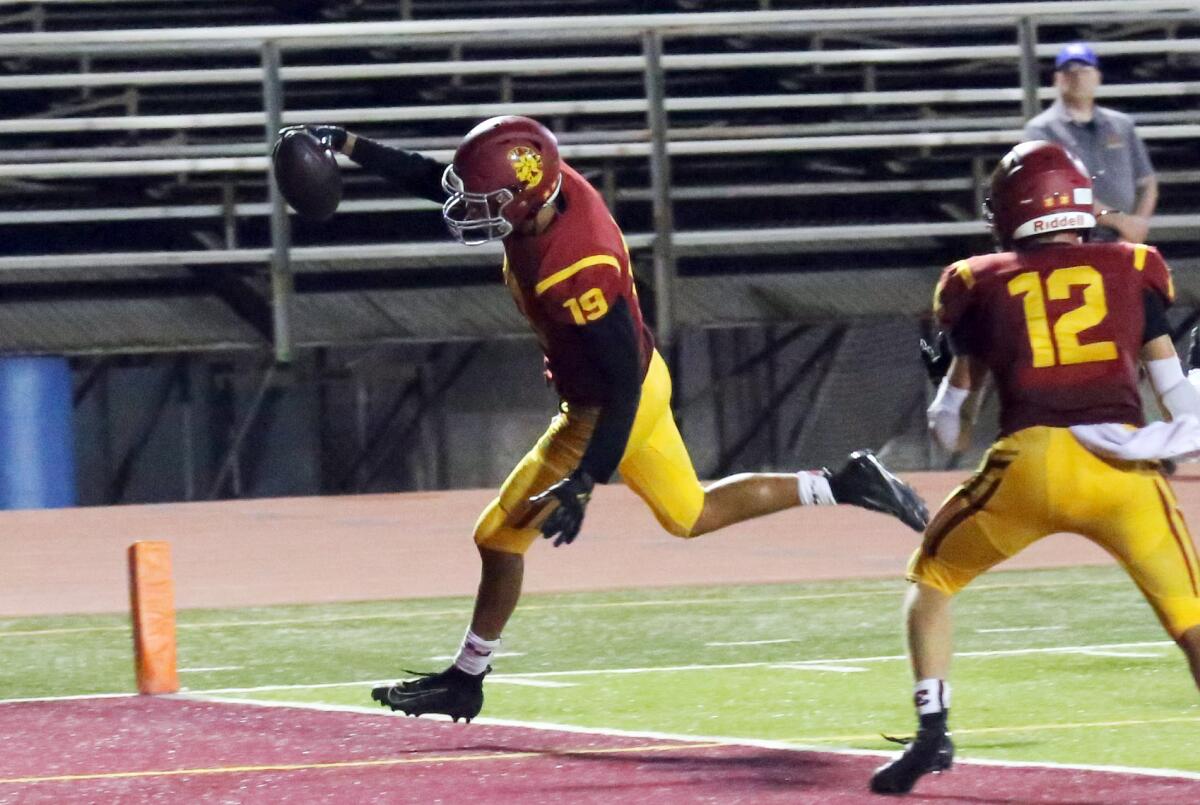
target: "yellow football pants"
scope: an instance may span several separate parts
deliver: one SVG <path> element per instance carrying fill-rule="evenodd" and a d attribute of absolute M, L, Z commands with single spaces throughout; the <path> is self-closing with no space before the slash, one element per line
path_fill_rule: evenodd
<path fill-rule="evenodd" d="M 705 496 L 670 409 L 671 379 L 667 365 L 656 350 L 644 380 L 638 410 L 619 469 L 625 483 L 649 505 L 663 528 L 677 536 L 688 536 L 702 510 Z M 535 513 L 527 501 L 578 468 L 594 427 L 598 411 L 594 408 L 572 407 L 564 403 L 547 430 L 506 479 L 497 498 L 490 503 L 476 523 L 474 538 L 479 546 L 507 553 L 523 554 L 540 534 L 537 528 L 526 525 Z"/>
<path fill-rule="evenodd" d="M 1037 427 L 1021 430 L 994 443 L 976 473 L 949 496 L 928 526 L 922 545 L 910 560 L 908 578 L 953 595 L 980 574 L 1048 534 L 1066 532 L 1080 534 L 1104 548 L 1126 569 L 1173 638 L 1200 624 L 1200 570 L 1196 550 L 1170 486 L 1153 463 L 1107 461 L 1087 451 L 1065 428 Z"/>

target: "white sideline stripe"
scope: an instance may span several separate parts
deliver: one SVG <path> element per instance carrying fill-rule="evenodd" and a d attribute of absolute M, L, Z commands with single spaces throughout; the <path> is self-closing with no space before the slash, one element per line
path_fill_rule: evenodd
<path fill-rule="evenodd" d="M 783 644 L 807 641 L 802 638 L 779 638 L 777 639 L 770 639 L 739 641 L 714 641 L 705 643 L 705 647 L 725 647 Z M 1040 626 L 1036 627 L 983 628 L 975 630 L 979 633 L 1009 633 L 1042 631 L 1063 630 L 1064 626 Z"/>
<path fill-rule="evenodd" d="M 544 722 L 531 722 L 483 717 L 475 719 L 473 723 L 608 736 L 635 737 L 689 742 L 701 741 L 793 751 L 822 752 L 830 754 L 887 757 L 895 756 L 895 752 L 830 747 L 789 742 L 735 737 L 691 735 L 650 731 L 635 731 L 606 728 L 589 728 L 573 725 Z M 1200 773 L 1180 770 L 1088 764 L 1067 764 L 1048 762 L 1019 762 L 955 757 L 955 763 L 1012 768 L 1068 769 L 1158 777 L 1200 780 Z M 204 692 L 188 692 L 162 698 L 204 701 L 270 708 L 291 708 L 364 714 L 388 717 L 403 717 L 402 715 L 364 706 L 301 702 L 255 700 L 219 696 Z M 0 704 L 115 698 L 135 698 L 138 694 L 120 693 L 0 700 Z M 431 715 L 422 717 L 448 721 L 450 717 Z"/>
<path fill-rule="evenodd" d="M 508 676 L 502 676 L 491 679 L 492 683 L 543 688 L 564 688 L 577 686 L 577 683 L 559 682 L 549 680 L 533 679 L 529 679 L 518 676 L 506 677 Z"/>
<path fill-rule="evenodd" d="M 0 699 L 0 705 L 67 701 L 95 699 L 122 698 L 133 698 L 140 694 L 129 692 L 121 693 L 104 693 L 69 695 L 64 696 Z"/>
<path fill-rule="evenodd" d="M 473 720 L 474 724 L 515 727 L 536 730 L 553 731 L 614 737 L 626 737 L 685 742 L 706 742 L 790 751 L 873 757 L 893 757 L 896 753 L 891 751 L 832 748 L 805 745 L 783 741 L 724 736 L 694 735 L 662 732 L 579 726 L 546 722 L 535 722 L 481 717 Z M 1076 770 L 1158 777 L 1200 780 L 1200 773 L 1181 770 L 1087 764 L 1071 764 L 1048 762 L 1020 762 L 956 757 L 954 763 L 1007 768 L 1038 768 Z M 267 707 L 290 707 L 325 711 L 359 713 L 387 717 L 405 717 L 401 714 L 361 706 L 314 704 L 299 702 L 267 702 L 195 694 L 183 697 L 197 700 Z M 427 718 L 450 721 L 448 716 L 421 716 Z"/>
<path fill-rule="evenodd" d="M 799 660 L 788 664 L 779 661 L 626 668 L 592 669 L 534 672 L 514 674 L 493 674 L 488 681 L 499 682 L 506 678 L 528 679 L 571 676 L 600 676 L 651 673 L 723 670 L 773 667 L 786 664 L 789 668 L 801 668 L 807 666 L 848 666 L 865 663 L 907 660 L 906 655 L 882 655 L 869 657 Z M 973 657 L 980 658 L 1016 656 L 1035 654 L 1068 654 L 1113 649 L 1172 646 L 1173 641 L 1144 641 L 1138 642 L 1059 647 L 1050 647 L 964 652 L 956 652 L 955 658 Z M 192 691 L 196 696 L 226 693 L 249 693 L 285 690 L 303 690 L 358 686 L 374 686 L 394 683 L 393 679 L 339 682 L 215 688 Z M 90 698 L 102 696 L 124 696 L 132 694 L 121 693 L 22 699 L 0 699 L 0 704 L 22 701 L 53 701 Z"/>
<path fill-rule="evenodd" d="M 518 657 L 525 656 L 525 652 L 495 652 L 492 656 L 495 658 Z M 452 654 L 450 655 L 436 655 L 429 658 L 430 660 L 439 661 L 449 661 L 457 659 L 457 655 Z"/>
<path fill-rule="evenodd" d="M 647 667 L 531 672 L 507 675 L 494 673 L 488 681 L 497 682 L 504 678 L 518 677 L 524 679 L 581 676 L 599 676 L 760 668 L 768 668 L 786 664 L 789 668 L 802 668 L 806 666 L 849 666 L 863 663 L 907 660 L 906 655 L 882 655 L 870 657 L 800 660 L 789 663 L 777 661 Z M 1148 641 L 1144 642 L 1105 644 L 1082 646 L 1030 648 L 956 653 L 956 658 L 1017 656 L 1030 654 L 1077 653 L 1082 651 L 1174 645 L 1171 641 Z M 198 695 L 229 693 L 249 693 L 282 690 L 298 690 L 391 684 L 395 679 L 342 682 L 215 688 L 193 691 Z"/>
<path fill-rule="evenodd" d="M 903 588 L 889 589 L 772 597 L 728 598 L 700 598 L 656 599 L 637 601 L 547 604 L 521 604 L 520 611 L 560 611 L 564 609 L 594 609 L 669 606 L 717 605 L 721 606 L 813 600 L 837 599 L 884 595 L 901 598 Z M 470 614 L 470 604 L 465 602 L 461 608 L 407 612 L 396 612 L 308 618 L 206 622 L 177 622 L 176 629 L 197 629 L 337 623 L 351 621 L 384 620 L 407 620 L 423 617 L 466 616 Z M 1095 581 L 1027 582 L 971 585 L 970 593 L 1000 590 L 1051 587 L 1114 585 L 1128 583 L 1124 577 Z M 110 631 L 130 631 L 130 625 L 122 625 L 15 631 L 0 631 L 0 639 L 9 638 Z"/>
<path fill-rule="evenodd" d="M 194 673 L 239 670 L 242 670 L 244 666 L 214 666 L 210 667 L 182 668 L 177 669 L 179 673 Z"/>
<path fill-rule="evenodd" d="M 1158 659 L 1165 656 L 1161 653 L 1136 652 L 1120 651 L 1090 650 L 1083 650 L 1076 653 L 1089 656 L 1110 657 L 1135 658 L 1153 658 Z"/>
<path fill-rule="evenodd" d="M 825 664 L 799 662 L 797 663 L 785 663 L 772 665 L 768 667 L 789 670 L 803 670 L 826 671 L 841 673 L 848 673 L 867 672 L 866 668 L 852 666 Z"/>
<path fill-rule="evenodd" d="M 109 626 L 77 627 L 16 631 L 0 631 L 0 638 L 9 638 L 69 634 L 115 631 L 123 631 L 128 632 L 132 631 L 131 626 L 127 624 L 120 626 Z"/>

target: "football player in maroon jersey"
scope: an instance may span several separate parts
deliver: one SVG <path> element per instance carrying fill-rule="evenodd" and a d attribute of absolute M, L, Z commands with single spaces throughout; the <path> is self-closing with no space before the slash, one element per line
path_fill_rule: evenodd
<path fill-rule="evenodd" d="M 1081 163 L 1060 145 L 1035 140 L 1017 145 L 1000 163 L 992 177 L 986 214 L 1003 252 L 958 261 L 945 270 L 935 292 L 935 314 L 955 354 L 928 414 L 930 429 L 951 452 L 963 443 L 963 401 L 989 372 L 994 379 L 1000 399 L 1000 434 L 976 473 L 952 493 L 932 519 L 908 569 L 907 631 L 919 722 L 918 734 L 899 758 L 875 771 L 870 787 L 878 793 L 907 793 L 922 774 L 949 769 L 954 754 L 947 725 L 952 630 L 949 607 L 952 597 L 978 575 L 1044 536 L 1059 532 L 1077 533 L 1101 545 L 1121 563 L 1185 654 L 1200 687 L 1200 570 L 1194 545 L 1158 460 L 1195 452 L 1200 443 L 1200 393 L 1184 378 L 1164 312 L 1175 296 L 1168 268 L 1156 248 L 1138 243 L 1086 243 L 1086 232 L 1095 225 L 1091 181 Z M 1142 364 L 1172 422 L 1145 427 L 1137 381 Z"/>
<path fill-rule="evenodd" d="M 918 531 L 928 519 L 921 499 L 868 452 L 854 452 L 841 470 L 778 474 L 746 473 L 701 486 L 671 413 L 671 378 L 641 313 L 628 249 L 600 194 L 576 171 L 560 160 L 554 135 L 535 120 L 510 115 L 486 120 L 467 133 L 449 166 L 409 151 L 391 148 L 333 126 L 307 127 L 314 135 L 410 193 L 443 203 L 443 217 L 452 235 L 467 245 L 502 240 L 505 256 L 502 275 L 512 297 L 539 340 L 550 376 L 562 401 L 561 410 L 537 444 L 515 468 L 477 522 L 474 536 L 482 561 L 482 575 L 472 620 L 454 663 L 443 672 L 375 689 L 372 696 L 382 704 L 410 714 L 441 713 L 471 719 L 483 706 L 482 681 L 506 623 L 519 600 L 526 551 L 540 533 L 558 545 L 571 542 L 578 533 L 594 483 L 606 483 L 617 469 L 669 533 L 689 539 L 740 521 L 800 505 L 851 504 L 891 514 Z"/>

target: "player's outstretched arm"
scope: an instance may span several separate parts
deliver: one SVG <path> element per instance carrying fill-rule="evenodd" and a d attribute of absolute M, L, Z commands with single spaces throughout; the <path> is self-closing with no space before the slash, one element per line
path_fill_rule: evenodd
<path fill-rule="evenodd" d="M 942 447 L 950 453 L 956 453 L 962 450 L 969 441 L 973 417 L 971 406 L 965 405 L 970 394 L 981 386 L 986 369 L 967 355 L 953 357 L 946 373 L 939 385 L 937 394 L 927 410 L 927 422 L 930 432 Z"/>
<path fill-rule="evenodd" d="M 1189 373 L 1194 370 L 1200 369 L 1200 324 L 1191 330 L 1189 337 L 1186 367 Z"/>
<path fill-rule="evenodd" d="M 1148 377 L 1161 406 L 1172 420 L 1188 415 L 1200 418 L 1200 391 L 1185 376 L 1169 333 L 1164 333 L 1146 342 L 1141 349 L 1140 356 L 1146 368 Z"/>
<path fill-rule="evenodd" d="M 440 181 L 447 165 L 415 152 L 391 147 L 357 135 L 340 126 L 325 124 L 309 124 L 284 128 L 281 132 L 291 129 L 303 129 L 325 142 L 334 150 L 345 155 L 364 168 L 382 177 L 411 195 L 442 203 L 446 196 Z"/>
<path fill-rule="evenodd" d="M 554 545 L 570 544 L 578 534 L 594 482 L 607 483 L 615 471 L 624 453 L 640 401 L 641 387 L 641 369 L 637 339 L 627 302 L 621 297 L 612 306 L 606 315 L 581 327 L 582 342 L 588 364 L 604 377 L 608 395 L 601 407 L 590 439 L 578 469 L 569 476 L 530 500 L 537 507 L 557 501 L 558 505 L 540 527 L 544 537 L 554 539 Z"/>
<path fill-rule="evenodd" d="M 923 338 L 919 342 L 921 359 L 932 384 L 936 387 L 940 385 L 948 370 L 953 356 L 949 343 L 949 338 L 944 330 L 939 330 L 932 343 L 928 342 Z"/>

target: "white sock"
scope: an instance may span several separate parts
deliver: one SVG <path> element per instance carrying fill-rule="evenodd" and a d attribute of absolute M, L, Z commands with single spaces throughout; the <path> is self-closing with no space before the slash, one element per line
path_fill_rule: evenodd
<path fill-rule="evenodd" d="M 836 505 L 837 501 L 835 500 L 829 484 L 828 478 L 821 471 L 799 471 L 797 475 L 800 504 L 804 506 L 819 505 Z"/>
<path fill-rule="evenodd" d="M 453 665 L 468 674 L 475 675 L 481 674 L 487 669 L 493 654 L 500 647 L 501 639 L 486 640 L 478 636 L 468 628 Z"/>
<path fill-rule="evenodd" d="M 914 704 L 919 716 L 933 714 L 948 710 L 950 706 L 950 686 L 945 680 L 937 679 L 922 679 L 914 687 Z"/>

